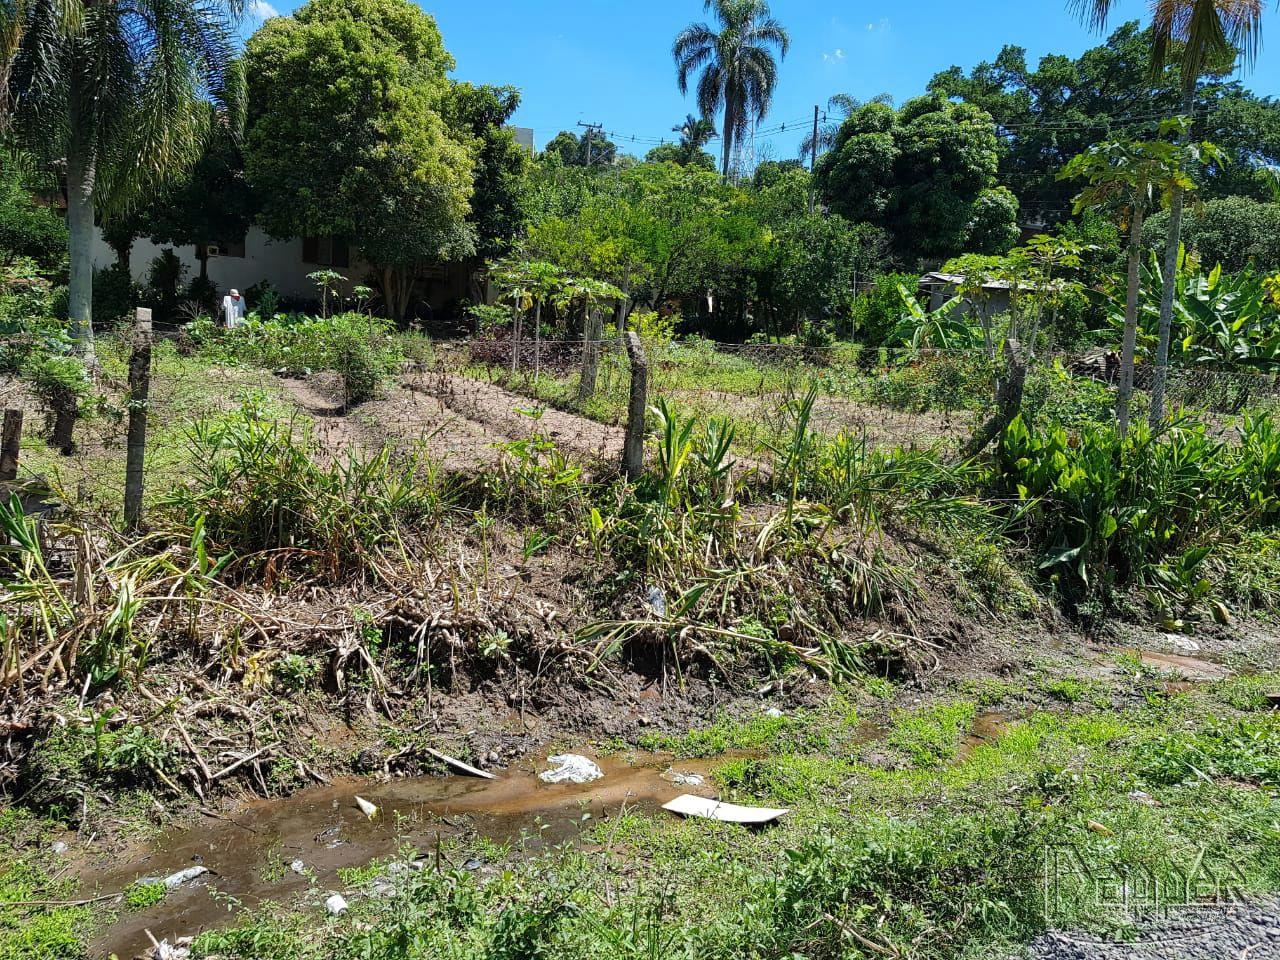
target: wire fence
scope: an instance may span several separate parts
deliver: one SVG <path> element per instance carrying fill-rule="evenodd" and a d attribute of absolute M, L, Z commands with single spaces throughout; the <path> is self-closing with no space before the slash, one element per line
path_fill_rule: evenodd
<path fill-rule="evenodd" d="M 509 340 L 411 341 L 413 357 L 375 398 L 353 407 L 345 404 L 342 378 L 332 371 L 293 377 L 241 366 L 204 364 L 198 357 L 154 366 L 146 462 L 149 501 L 181 481 L 188 433 L 198 421 L 233 413 L 248 402 L 276 423 L 293 420 L 312 435 L 318 455 L 339 458 L 350 452 L 372 455 L 387 447 L 398 454 L 424 455 L 445 470 L 472 472 L 496 467 L 514 444 L 555 450 L 574 461 L 617 469 L 626 442 L 634 367 L 622 339 L 608 338 L 584 344 L 583 340 Z M 805 430 L 890 448 L 957 447 L 991 416 L 1003 363 L 980 351 L 910 351 L 649 340 L 643 344 L 648 382 L 639 429 L 653 436 L 656 406 L 696 426 L 718 419 L 732 427 L 736 457 L 748 463 L 769 463 L 802 423 Z M 1022 409 L 1027 419 L 1072 430 L 1095 429 L 1113 418 L 1119 367 L 1109 354 L 1039 356 L 1030 363 Z M 77 426 L 77 456 L 41 460 L 39 469 L 65 490 L 123 489 L 128 415 L 127 385 L 108 373 L 99 386 L 108 399 Z M 1242 415 L 1280 411 L 1280 379 L 1274 374 L 1171 367 L 1168 389 L 1170 409 L 1191 408 L 1224 440 L 1233 440 Z M 4 406 L 25 408 L 28 435 L 48 431 L 47 411 L 14 380 L 0 382 Z M 1145 416 L 1153 371 L 1140 364 L 1132 410 L 1135 422 Z"/>

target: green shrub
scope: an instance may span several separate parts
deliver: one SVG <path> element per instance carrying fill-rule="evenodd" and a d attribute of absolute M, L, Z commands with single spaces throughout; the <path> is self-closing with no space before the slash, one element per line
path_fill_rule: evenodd
<path fill-rule="evenodd" d="M 299 373 L 322 369 L 336 371 L 343 379 L 344 398 L 348 404 L 358 403 L 373 397 L 386 377 L 394 371 L 402 356 L 395 342 L 390 336 L 386 321 L 355 313 L 343 313 L 325 319 L 282 314 L 271 318 L 250 316 L 246 323 L 231 330 L 224 330 L 211 321 L 194 321 L 186 327 L 186 339 L 198 349 L 219 360 Z"/>
<path fill-rule="evenodd" d="M 101 329 L 128 320 L 144 299 L 143 291 L 133 280 L 128 268 L 114 263 L 109 266 L 94 271 L 93 284 L 92 316 L 95 327 Z"/>
<path fill-rule="evenodd" d="M 67 229 L 63 220 L 54 209 L 36 204 L 23 184 L 7 173 L 0 177 L 0 264 L 22 257 L 32 258 L 45 273 L 59 270 L 66 259 L 68 239 Z"/>
<path fill-rule="evenodd" d="M 902 310 L 899 286 L 904 286 L 911 290 L 915 289 L 919 281 L 918 275 L 906 273 L 889 273 L 877 277 L 871 288 L 857 297 L 852 306 L 851 313 L 854 339 L 869 346 L 876 347 L 887 345 L 890 335 L 899 322 Z"/>
<path fill-rule="evenodd" d="M 992 478 L 996 496 L 1018 502 L 1017 520 L 1039 556 L 1039 568 L 1068 598 L 1109 597 L 1113 589 L 1130 585 L 1145 588 L 1157 609 L 1203 600 L 1211 588 L 1204 561 L 1248 531 L 1273 528 L 1280 515 L 1280 431 L 1268 417 L 1245 417 L 1238 444 L 1214 438 L 1206 424 L 1186 417 L 1156 435 L 1139 423 L 1122 440 L 1112 426 L 1097 426 L 1073 435 L 1059 425 L 1032 429 L 1019 417 L 1007 428 L 997 449 Z"/>
<path fill-rule="evenodd" d="M 212 548 L 245 556 L 267 550 L 278 553 L 271 561 L 278 569 L 293 563 L 334 579 L 367 569 L 370 554 L 408 549 L 403 531 L 411 526 L 420 529 L 439 516 L 446 492 L 412 462 L 392 464 L 388 451 L 366 459 L 354 456 L 320 466 L 311 438 L 249 406 L 222 419 L 196 422 L 187 436 L 194 479 L 165 498 L 164 507 L 177 510 L 189 525 L 202 524 Z"/>

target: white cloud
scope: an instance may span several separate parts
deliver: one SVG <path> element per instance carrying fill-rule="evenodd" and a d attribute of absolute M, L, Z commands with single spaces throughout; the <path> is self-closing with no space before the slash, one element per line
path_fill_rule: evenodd
<path fill-rule="evenodd" d="M 889 18 L 885 17 L 876 22 L 867 24 L 867 32 L 888 32 L 891 28 L 891 24 Z"/>
<path fill-rule="evenodd" d="M 265 0 L 251 0 L 247 7 L 247 12 L 250 16 L 259 20 L 265 20 L 270 18 L 280 16 L 278 10 Z"/>
<path fill-rule="evenodd" d="M 823 62 L 836 62 L 844 59 L 845 53 L 843 49 L 839 48 L 830 53 L 823 52 L 822 56 Z"/>

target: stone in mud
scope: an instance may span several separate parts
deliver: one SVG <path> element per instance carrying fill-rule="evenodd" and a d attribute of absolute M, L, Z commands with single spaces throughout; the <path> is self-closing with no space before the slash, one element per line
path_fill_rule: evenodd
<path fill-rule="evenodd" d="M 207 868 L 203 866 L 193 866 L 172 874 L 164 878 L 164 885 L 167 890 L 173 890 L 185 883 L 209 872 Z"/>
<path fill-rule="evenodd" d="M 547 761 L 552 764 L 552 769 L 540 772 L 539 777 L 544 783 L 557 784 L 563 783 L 584 784 L 603 778 L 603 772 L 597 764 L 585 756 L 574 754 L 551 755 Z"/>

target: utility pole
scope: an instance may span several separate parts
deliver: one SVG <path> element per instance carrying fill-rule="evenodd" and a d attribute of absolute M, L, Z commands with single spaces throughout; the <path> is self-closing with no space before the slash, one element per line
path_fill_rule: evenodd
<path fill-rule="evenodd" d="M 811 155 L 811 165 L 810 169 L 811 177 L 809 192 L 808 213 L 813 214 L 815 205 L 815 186 L 813 178 L 816 167 L 816 162 L 818 147 L 819 105 L 815 104 L 812 132 Z"/>
<path fill-rule="evenodd" d="M 592 153 L 592 149 L 593 137 L 597 135 L 603 136 L 603 126 L 599 123 L 586 123 L 579 121 L 576 125 L 586 129 L 584 136 L 586 144 L 586 167 L 591 167 L 593 162 Z"/>

